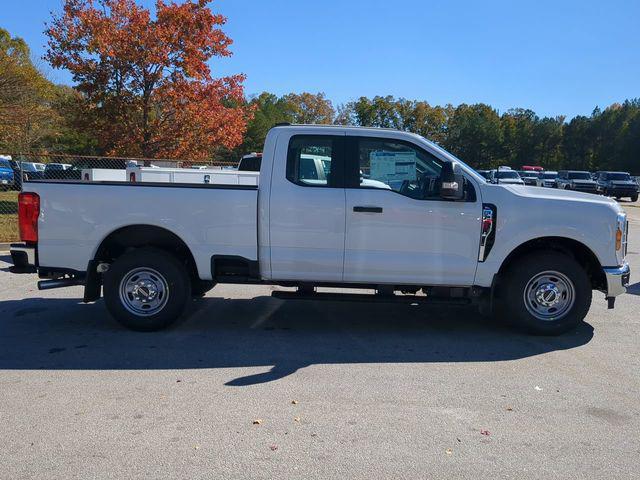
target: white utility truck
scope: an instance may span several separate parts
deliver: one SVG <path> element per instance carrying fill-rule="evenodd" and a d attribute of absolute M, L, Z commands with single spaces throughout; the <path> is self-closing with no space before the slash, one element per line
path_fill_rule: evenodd
<path fill-rule="evenodd" d="M 258 179 L 254 184 L 223 184 L 211 183 L 39 181 L 25 182 L 19 200 L 19 223 L 23 243 L 11 246 L 15 272 L 39 272 L 41 289 L 84 285 L 84 302 L 95 302 L 103 292 L 106 306 L 116 319 L 131 329 L 147 331 L 165 327 L 182 315 L 190 297 L 201 295 L 220 283 L 267 284 L 298 288 L 273 292 L 281 299 L 355 299 L 376 302 L 475 303 L 486 314 L 496 313 L 536 334 L 559 334 L 577 326 L 589 311 L 593 290 L 602 292 L 612 309 L 616 297 L 626 291 L 630 273 L 626 260 L 627 221 L 624 213 L 614 200 L 584 193 L 490 183 L 445 150 L 417 135 L 391 130 L 330 126 L 279 125 L 268 132 Z M 373 294 L 317 292 L 318 287 L 369 289 Z"/>

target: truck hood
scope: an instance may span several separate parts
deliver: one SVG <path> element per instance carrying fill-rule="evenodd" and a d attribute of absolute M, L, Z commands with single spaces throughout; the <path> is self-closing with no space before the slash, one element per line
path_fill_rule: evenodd
<path fill-rule="evenodd" d="M 516 188 L 506 185 L 504 187 L 517 196 L 534 199 L 549 200 L 558 200 L 580 202 L 591 204 L 600 204 L 614 207 L 614 209 L 620 211 L 622 210 L 616 201 L 610 198 L 588 193 L 584 193 L 571 190 L 541 188 L 537 187 L 522 187 Z"/>
<path fill-rule="evenodd" d="M 581 180 L 577 179 L 579 180 L 570 180 L 571 183 L 581 185 L 594 185 L 597 183 L 593 180 Z"/>

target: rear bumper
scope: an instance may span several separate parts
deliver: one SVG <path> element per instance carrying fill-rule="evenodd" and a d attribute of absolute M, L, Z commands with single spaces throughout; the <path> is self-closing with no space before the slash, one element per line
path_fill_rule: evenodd
<path fill-rule="evenodd" d="M 36 250 L 34 246 L 27 245 L 23 243 L 15 243 L 10 245 L 10 253 L 14 267 L 9 268 L 12 273 L 35 273 L 37 269 L 36 266 Z"/>
<path fill-rule="evenodd" d="M 604 272 L 607 280 L 607 290 L 606 294 L 608 298 L 614 298 L 625 293 L 626 293 L 630 280 L 630 268 L 628 263 L 625 263 L 622 267 L 604 268 Z"/>

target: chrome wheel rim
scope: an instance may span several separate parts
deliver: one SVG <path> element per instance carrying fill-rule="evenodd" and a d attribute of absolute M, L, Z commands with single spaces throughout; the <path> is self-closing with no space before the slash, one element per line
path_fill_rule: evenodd
<path fill-rule="evenodd" d="M 147 267 L 141 267 L 133 270 L 126 274 L 120 284 L 119 292 L 120 300 L 125 309 L 131 313 L 138 316 L 147 317 L 155 314 L 162 310 L 168 302 L 169 294 L 169 288 L 166 279 L 157 271 Z"/>
<path fill-rule="evenodd" d="M 524 291 L 524 302 L 528 312 L 536 318 L 543 321 L 554 321 L 559 320 L 568 314 L 575 302 L 575 288 L 572 281 L 562 273 L 554 271 L 545 271 L 534 276 L 527 284 Z"/>

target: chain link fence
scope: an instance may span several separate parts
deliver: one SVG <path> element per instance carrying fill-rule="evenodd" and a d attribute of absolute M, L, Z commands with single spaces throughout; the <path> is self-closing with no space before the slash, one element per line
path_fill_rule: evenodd
<path fill-rule="evenodd" d="M 56 181 L 61 183 L 78 182 L 168 182 L 193 183 L 209 183 L 208 179 L 217 174 L 238 169 L 238 162 L 204 162 L 180 160 L 90 156 L 53 154 L 13 153 L 0 154 L 0 243 L 9 243 L 19 240 L 18 222 L 18 195 L 25 183 L 41 181 Z"/>

